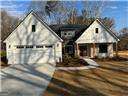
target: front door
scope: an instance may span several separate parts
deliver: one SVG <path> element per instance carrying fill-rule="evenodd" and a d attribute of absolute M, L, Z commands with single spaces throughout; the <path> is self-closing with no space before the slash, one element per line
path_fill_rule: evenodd
<path fill-rule="evenodd" d="M 70 54 L 69 55 L 73 54 L 73 45 L 66 45 L 65 48 L 66 53 Z"/>
<path fill-rule="evenodd" d="M 79 45 L 79 51 L 80 51 L 79 55 L 82 56 L 87 56 L 87 45 Z"/>

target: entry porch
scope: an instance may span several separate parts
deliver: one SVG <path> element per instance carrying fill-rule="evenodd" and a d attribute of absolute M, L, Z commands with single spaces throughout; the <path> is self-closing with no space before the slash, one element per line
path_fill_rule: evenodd
<path fill-rule="evenodd" d="M 113 57 L 113 43 L 77 43 L 76 46 L 75 54 L 80 57 L 84 57 L 93 58 L 97 57 L 102 58 L 109 57 Z"/>

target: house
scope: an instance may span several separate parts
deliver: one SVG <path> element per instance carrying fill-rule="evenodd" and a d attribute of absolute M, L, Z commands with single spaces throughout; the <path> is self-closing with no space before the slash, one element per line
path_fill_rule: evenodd
<path fill-rule="evenodd" d="M 8 63 L 11 64 L 26 64 L 43 63 L 51 63 L 58 62 L 62 61 L 62 42 L 63 40 L 52 30 L 51 29 L 48 25 L 39 18 L 36 13 L 32 12 L 30 12 L 22 21 L 17 27 L 4 41 L 6 44 L 7 55 Z"/>
<path fill-rule="evenodd" d="M 113 46 L 115 43 L 116 45 L 119 40 L 115 34 L 110 30 L 107 28 L 97 19 L 91 24 L 89 26 L 83 25 L 71 25 L 73 24 L 67 25 L 52 25 L 48 26 L 37 14 L 32 11 L 25 18 L 19 25 L 5 40 L 7 52 L 8 63 L 11 64 L 23 64 L 27 63 L 31 64 L 36 63 L 46 63 L 61 62 L 62 60 L 63 54 L 67 54 L 72 56 L 87 57 L 91 58 L 98 57 L 113 57 Z"/>

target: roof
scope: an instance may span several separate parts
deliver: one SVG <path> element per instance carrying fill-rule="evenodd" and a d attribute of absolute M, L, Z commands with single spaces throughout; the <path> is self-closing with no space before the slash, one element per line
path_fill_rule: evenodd
<path fill-rule="evenodd" d="M 75 37 L 71 38 L 74 40 L 78 38 L 84 31 L 85 30 L 89 27 L 87 25 L 73 24 L 63 24 L 59 25 L 57 24 L 55 25 L 50 25 L 50 28 L 56 32 L 56 35 L 57 33 L 60 37 L 61 35 L 61 31 L 75 31 L 76 33 Z"/>
<path fill-rule="evenodd" d="M 37 15 L 39 14 L 34 12 L 35 11 L 32 11 L 27 15 L 26 16 L 19 24 L 15 29 L 22 23 L 29 14 L 33 14 L 42 24 L 56 36 L 59 40 L 64 41 L 60 38 L 61 36 L 61 31 L 65 31 L 74 30 L 76 33 L 75 37 L 72 38 L 72 40 L 76 41 L 82 34 L 94 21 L 98 21 L 113 37 L 114 35 L 114 38 L 117 38 L 115 39 L 119 41 L 118 37 L 109 29 L 98 19 L 94 20 L 91 24 L 87 26 L 87 25 L 73 24 L 61 24 L 57 25 L 59 24 L 51 25 L 46 25 L 48 24 L 44 22 L 40 16 L 41 15 Z M 13 31 L 7 36 L 7 37 L 11 34 L 12 34 Z M 5 41 L 7 39 L 6 37 Z"/>
<path fill-rule="evenodd" d="M 74 30 L 76 33 L 75 37 L 72 38 L 72 40 L 76 41 L 83 33 L 88 27 L 89 29 L 89 26 L 95 21 L 96 21 L 102 25 L 118 42 L 119 40 L 120 39 L 116 36 L 117 35 L 113 33 L 115 32 L 113 32 L 108 28 L 98 19 L 94 20 L 91 24 L 90 22 L 90 25 L 87 26 L 87 25 L 73 24 L 66 24 L 54 25 L 50 25 L 50 28 L 56 32 L 56 35 L 57 33 L 60 37 L 61 36 L 61 32 L 59 31 L 65 31 Z"/>

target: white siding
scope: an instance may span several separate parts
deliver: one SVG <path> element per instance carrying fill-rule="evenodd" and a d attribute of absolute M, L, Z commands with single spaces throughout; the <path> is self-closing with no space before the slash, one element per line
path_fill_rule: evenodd
<path fill-rule="evenodd" d="M 29 15 L 15 31 L 7 38 L 6 42 L 9 43 L 14 44 L 12 45 L 19 44 L 25 45 L 38 44 L 56 44 L 54 43 L 58 42 L 58 38 L 49 31 L 45 26 L 41 24 L 42 23 L 38 21 L 33 15 Z M 32 32 L 31 29 L 32 25 L 36 25 L 36 32 Z"/>
<path fill-rule="evenodd" d="M 86 30 L 84 32 L 76 41 L 76 43 L 113 43 L 118 41 L 103 27 L 96 19 L 96 22 L 95 20 L 91 26 L 90 24 L 90 27 Z M 99 28 L 98 29 L 99 32 L 97 33 L 95 32 L 95 28 Z"/>
<path fill-rule="evenodd" d="M 109 44 L 108 47 L 108 55 L 109 57 L 113 57 L 113 44 Z"/>
<path fill-rule="evenodd" d="M 55 57 L 57 62 L 59 62 L 61 60 L 62 62 L 62 44 L 63 43 L 59 42 L 55 44 L 55 54 L 56 52 Z"/>

